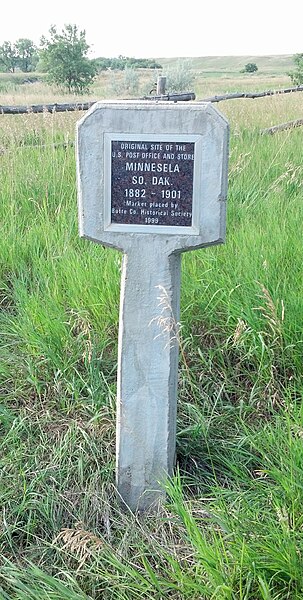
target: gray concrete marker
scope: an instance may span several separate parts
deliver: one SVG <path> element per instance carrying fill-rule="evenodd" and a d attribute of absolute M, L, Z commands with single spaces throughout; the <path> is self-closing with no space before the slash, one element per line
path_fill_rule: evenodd
<path fill-rule="evenodd" d="M 117 418 L 117 488 L 122 499 L 132 510 L 149 508 L 164 496 L 163 484 L 168 475 L 172 474 L 175 459 L 178 362 L 178 327 L 180 308 L 180 269 L 182 252 L 224 242 L 225 234 L 228 149 L 228 124 L 221 114 L 209 104 L 187 103 L 162 103 L 109 101 L 96 103 L 77 125 L 77 165 L 80 236 L 119 249 L 124 253 L 121 289 L 118 355 Z"/>

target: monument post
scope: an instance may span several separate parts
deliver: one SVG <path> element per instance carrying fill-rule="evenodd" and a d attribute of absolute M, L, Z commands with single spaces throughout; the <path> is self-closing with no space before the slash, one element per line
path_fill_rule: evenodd
<path fill-rule="evenodd" d="M 178 330 L 180 295 L 180 274 L 181 258 L 180 254 L 167 254 L 160 240 L 156 240 L 151 244 L 140 239 L 135 240 L 130 252 L 124 257 L 121 290 L 119 335 L 117 410 L 117 486 L 122 497 L 128 506 L 144 509 L 163 493 L 161 485 L 167 475 L 172 473 L 175 456 L 178 354 Z"/>
<path fill-rule="evenodd" d="M 96 242 L 119 249 L 124 253 L 121 287 L 118 353 L 116 480 L 118 492 L 124 503 L 133 510 L 149 508 L 163 497 L 163 482 L 173 469 L 175 457 L 178 363 L 178 328 L 180 305 L 180 269 L 182 252 L 224 242 L 227 181 L 228 124 L 221 114 L 209 104 L 128 102 L 98 102 L 78 124 L 77 161 L 80 235 Z"/>

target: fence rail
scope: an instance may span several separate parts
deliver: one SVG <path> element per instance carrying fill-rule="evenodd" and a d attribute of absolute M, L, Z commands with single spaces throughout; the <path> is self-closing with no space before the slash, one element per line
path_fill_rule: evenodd
<path fill-rule="evenodd" d="M 206 98 L 198 101 L 203 102 L 209 102 L 214 103 L 219 102 L 224 100 L 241 99 L 241 98 L 245 99 L 249 98 L 250 99 L 254 99 L 268 96 L 272 96 L 291 93 L 296 92 L 303 92 L 303 86 L 298 86 L 296 87 L 275 90 L 271 90 L 260 92 L 240 92 L 232 93 L 224 95 L 218 95 Z"/>
<path fill-rule="evenodd" d="M 48 112 L 51 113 L 59 112 L 78 111 L 85 111 L 89 109 L 96 101 L 90 101 L 92 102 L 78 103 L 65 103 L 61 104 L 57 103 L 49 104 L 37 104 L 25 106 L 6 106 L 0 105 L 0 113 L 5 114 L 15 115 L 19 114 L 40 113 Z"/>
<path fill-rule="evenodd" d="M 261 130 L 261 134 L 268 134 L 272 135 L 281 131 L 292 129 L 298 127 L 303 126 L 303 119 L 299 119 L 295 120 L 284 123 Z"/>
<path fill-rule="evenodd" d="M 80 103 L 81 102 L 73 103 L 63 103 L 41 104 L 37 104 L 25 106 L 8 106 L 0 105 L 0 114 L 8 114 L 15 115 L 20 114 L 39 113 L 50 112 L 48 113 L 63 112 L 86 111 L 98 101 L 96 100 L 88 102 Z M 186 101 L 195 100 L 195 94 L 192 92 L 185 92 L 187 93 L 173 94 L 167 94 L 163 96 L 150 96 L 140 99 L 171 101 L 175 102 L 180 101 Z"/>

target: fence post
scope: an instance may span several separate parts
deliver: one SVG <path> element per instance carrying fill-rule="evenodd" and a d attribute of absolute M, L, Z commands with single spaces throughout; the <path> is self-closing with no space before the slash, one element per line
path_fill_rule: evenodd
<path fill-rule="evenodd" d="M 157 81 L 157 95 L 165 95 L 166 85 L 166 77 L 164 76 L 158 76 Z"/>

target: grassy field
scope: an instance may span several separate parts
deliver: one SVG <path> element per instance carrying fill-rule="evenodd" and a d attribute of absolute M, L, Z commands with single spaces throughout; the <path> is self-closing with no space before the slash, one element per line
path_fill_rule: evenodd
<path fill-rule="evenodd" d="M 303 416 L 302 317 L 303 309 L 302 240 L 303 202 L 302 132 L 299 128 L 271 136 L 260 135 L 261 128 L 302 117 L 302 93 L 221 103 L 219 107 L 231 124 L 227 240 L 224 246 L 188 253 L 182 259 L 181 341 L 176 474 L 167 484 L 167 503 L 156 513 L 136 515 L 121 510 L 114 487 L 115 439 L 115 400 L 119 291 L 121 254 L 78 238 L 74 134 L 79 113 L 14 116 L 0 115 L 0 332 L 0 448 L 0 600 L 148 600 L 303 600 Z M 59 95 L 42 83 L 22 84 L 2 80 L 1 104 L 22 104 L 59 99 Z M 270 88 L 277 77 L 262 76 L 195 79 L 200 95 L 238 89 Z M 91 96 L 109 97 L 114 94 L 109 73 L 98 80 Z M 144 87 L 154 75 L 145 72 L 140 83 Z M 290 84 L 280 71 L 279 87 Z"/>
<path fill-rule="evenodd" d="M 240 56 L 218 57 L 188 58 L 159 58 L 155 60 L 163 66 L 161 74 L 168 75 L 179 68 L 190 73 L 190 91 L 195 91 L 197 99 L 202 99 L 211 95 L 234 91 L 248 91 L 283 88 L 291 86 L 291 81 L 288 75 L 294 68 L 293 57 L 289 55 L 280 56 Z M 63 101 L 74 100 L 73 96 L 64 95 L 57 89 L 45 86 L 43 82 L 45 75 L 33 73 L 27 74 L 20 73 L 10 74 L 0 73 L 0 101 L 1 105 L 10 104 L 31 104 L 43 102 Z M 98 77 L 92 87 L 90 94 L 80 98 L 85 100 L 102 99 L 110 96 L 117 97 L 125 97 L 149 94 L 150 90 L 154 87 L 158 72 L 142 69 L 137 71 L 130 70 L 126 73 L 120 72 L 102 72 Z M 257 64 L 259 70 L 253 74 L 246 74 L 242 72 L 245 65 L 250 62 Z M 27 80 L 34 78 L 39 80 L 31 83 Z M 171 91 L 168 86 L 167 91 Z"/>

